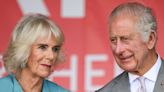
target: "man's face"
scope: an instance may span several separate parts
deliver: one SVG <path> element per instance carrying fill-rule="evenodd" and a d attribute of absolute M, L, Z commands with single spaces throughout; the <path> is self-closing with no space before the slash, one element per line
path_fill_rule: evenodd
<path fill-rule="evenodd" d="M 148 46 L 146 42 L 144 42 L 142 37 L 141 36 L 141 32 L 140 34 L 137 30 L 136 32 L 136 26 L 135 21 L 136 23 L 136 18 L 133 16 L 120 16 L 113 20 L 113 21 L 111 25 L 110 34 L 110 38 L 112 51 L 114 56 L 116 60 L 116 61 L 121 68 L 127 71 L 133 72 L 137 71 L 143 67 L 145 66 L 145 62 L 148 56 Z"/>

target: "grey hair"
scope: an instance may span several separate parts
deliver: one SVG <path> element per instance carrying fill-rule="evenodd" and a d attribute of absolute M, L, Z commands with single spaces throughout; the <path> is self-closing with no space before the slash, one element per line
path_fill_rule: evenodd
<path fill-rule="evenodd" d="M 144 41 L 148 41 L 149 36 L 151 32 L 155 32 L 156 34 L 157 30 L 156 32 L 157 28 L 157 25 L 156 18 L 151 8 L 147 7 L 140 3 L 134 2 L 127 2 L 129 3 L 125 3 L 120 5 L 113 10 L 109 18 L 109 26 L 111 30 L 111 24 L 115 18 L 116 18 L 121 15 L 128 15 L 126 16 L 130 15 L 135 16 L 137 17 L 136 26 L 137 31 L 139 31 L 142 35 Z"/>
<path fill-rule="evenodd" d="M 9 44 L 9 46 L 3 58 L 4 63 L 6 70 L 10 73 L 16 73 L 20 71 L 25 67 L 29 57 L 30 51 L 31 53 L 31 47 L 34 42 L 35 42 L 37 38 L 41 36 L 41 37 L 45 37 L 49 38 L 51 35 L 52 34 L 56 39 L 58 45 L 61 46 L 63 45 L 64 41 L 64 36 L 62 32 L 57 25 L 51 19 L 46 16 L 39 14 L 31 14 L 23 17 L 17 24 L 13 31 L 11 40 Z M 55 64 L 60 63 L 62 60 L 63 62 L 64 55 L 62 51 L 63 50 L 60 50 L 56 61 Z"/>

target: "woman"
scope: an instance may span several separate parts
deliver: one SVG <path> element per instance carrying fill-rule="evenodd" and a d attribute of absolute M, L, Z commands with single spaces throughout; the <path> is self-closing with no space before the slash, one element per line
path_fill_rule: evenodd
<path fill-rule="evenodd" d="M 63 34 L 59 29 L 56 24 L 53 23 L 50 19 L 43 15 L 39 14 L 32 14 L 34 15 L 29 15 L 22 18 L 15 28 L 12 35 L 12 38 L 6 53 L 3 58 L 4 63 L 5 67 L 9 74 L 9 75 L 5 77 L 0 79 L 0 92 L 69 92 L 57 84 L 56 84 L 45 79 L 45 78 L 49 76 L 53 71 L 54 66 L 61 62 L 63 58 L 63 55 L 61 51 L 61 46 L 62 46 L 64 42 L 64 38 Z"/>

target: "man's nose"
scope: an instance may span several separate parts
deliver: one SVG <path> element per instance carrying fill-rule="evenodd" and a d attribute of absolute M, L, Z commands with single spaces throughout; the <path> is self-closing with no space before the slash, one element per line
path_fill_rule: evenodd
<path fill-rule="evenodd" d="M 121 54 L 124 50 L 124 46 L 122 42 L 120 41 L 118 41 L 116 45 L 115 52 L 117 54 Z"/>

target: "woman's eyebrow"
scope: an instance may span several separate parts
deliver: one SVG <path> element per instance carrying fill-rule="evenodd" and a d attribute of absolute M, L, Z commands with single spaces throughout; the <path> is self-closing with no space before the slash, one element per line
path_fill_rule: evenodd
<path fill-rule="evenodd" d="M 36 45 L 40 46 L 47 46 L 49 45 L 42 43 L 40 43 Z"/>

